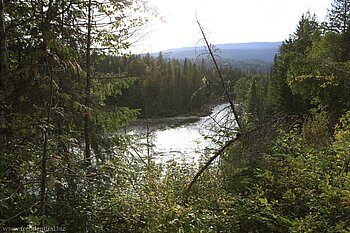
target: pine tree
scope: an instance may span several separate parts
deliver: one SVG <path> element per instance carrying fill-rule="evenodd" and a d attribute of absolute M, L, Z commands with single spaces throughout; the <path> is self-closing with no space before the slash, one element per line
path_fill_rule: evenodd
<path fill-rule="evenodd" d="M 247 97 L 247 106 L 248 122 L 255 123 L 257 123 L 261 112 L 260 110 L 262 101 L 259 101 L 258 93 L 257 92 L 256 81 L 255 77 L 254 77 L 251 83 L 251 84 Z"/>
<path fill-rule="evenodd" d="M 311 15 L 310 12 L 306 12 L 308 13 L 303 14 L 298 24 L 295 32 L 292 37 L 293 41 L 293 52 L 302 53 L 300 54 L 305 54 L 308 48 L 312 46 L 312 41 L 318 38 L 320 34 L 319 28 L 319 24 L 317 20 L 315 15 Z"/>
<path fill-rule="evenodd" d="M 328 13 L 329 25 L 331 29 L 332 30 L 338 32 L 344 33 L 346 32 L 350 22 L 350 0 L 334 0 L 332 7 L 329 11 Z"/>

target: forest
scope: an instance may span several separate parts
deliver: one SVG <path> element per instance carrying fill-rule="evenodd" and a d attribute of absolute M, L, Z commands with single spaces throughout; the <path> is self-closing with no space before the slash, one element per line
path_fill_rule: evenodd
<path fill-rule="evenodd" d="M 157 17 L 157 12 L 141 0 L 0 0 L 0 232 L 137 232 L 346 232 L 350 230 L 350 0 L 334 0 L 330 6 L 326 20 L 322 23 L 311 12 L 305 12 L 296 22 L 296 28 L 282 44 L 271 68 L 268 72 L 241 69 L 215 61 L 215 56 L 181 60 L 165 58 L 161 53 L 157 56 L 145 55 L 133 55 L 126 52 L 139 29 L 152 17 Z M 129 145 L 137 145 L 133 137 L 121 133 L 121 129 L 139 119 L 157 118 L 182 115 L 208 115 L 211 104 L 228 101 L 235 116 L 235 128 L 223 128 L 217 133 L 225 135 L 225 142 L 211 138 L 217 146 L 217 151 L 204 155 L 199 164 L 172 162 L 158 164 L 149 157 L 146 161 L 130 155 Z"/>
<path fill-rule="evenodd" d="M 222 94 L 220 88 L 221 84 L 214 68 L 203 58 L 198 61 L 194 61 L 190 59 L 179 60 L 175 59 L 165 59 L 161 52 L 157 57 L 153 57 L 147 54 L 143 56 L 139 55 L 131 55 L 127 57 L 114 57 L 102 56 L 96 66 L 97 72 L 104 72 L 117 73 L 121 70 L 125 71 L 125 76 L 135 77 L 133 81 L 127 88 L 122 90 L 123 95 L 115 96 L 108 96 L 107 101 L 108 105 L 113 105 L 124 106 L 134 109 L 139 109 L 140 113 L 139 117 L 146 118 L 173 116 L 184 114 L 193 114 L 202 115 L 209 111 L 208 108 L 215 98 L 218 102 Z M 227 66 L 222 69 L 222 74 L 226 82 L 231 82 L 231 92 L 233 92 L 233 83 L 241 77 L 243 73 L 240 69 Z"/>

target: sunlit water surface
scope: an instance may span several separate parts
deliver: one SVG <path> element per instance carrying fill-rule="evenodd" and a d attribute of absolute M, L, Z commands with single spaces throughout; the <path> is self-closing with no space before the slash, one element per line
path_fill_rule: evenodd
<path fill-rule="evenodd" d="M 165 163 L 174 160 L 178 162 L 193 163 L 197 162 L 204 156 L 209 155 L 219 146 L 210 139 L 214 137 L 217 140 L 222 142 L 228 139 L 220 134 L 220 129 L 223 131 L 231 130 L 234 132 L 235 123 L 233 115 L 231 112 L 228 104 L 220 104 L 213 108 L 211 116 L 201 117 L 197 122 L 179 124 L 175 125 L 173 124 L 157 126 L 154 121 L 149 122 L 149 126 L 147 131 L 147 125 L 144 123 L 134 126 L 129 129 L 128 133 L 136 136 L 140 136 L 138 148 L 143 148 L 135 153 L 146 160 L 148 155 L 152 155 L 152 159 L 158 163 Z M 148 141 L 146 136 L 148 131 Z M 149 145 L 147 150 L 147 144 Z"/>

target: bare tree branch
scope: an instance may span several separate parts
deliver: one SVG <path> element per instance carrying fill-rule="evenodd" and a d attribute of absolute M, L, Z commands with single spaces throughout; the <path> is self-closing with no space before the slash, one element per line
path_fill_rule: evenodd
<path fill-rule="evenodd" d="M 245 140 L 253 133 L 256 132 L 260 132 L 261 134 L 260 130 L 263 130 L 263 134 L 266 135 L 266 131 L 265 131 L 268 127 L 267 126 L 272 123 L 276 123 L 276 122 L 272 120 L 265 123 L 247 132 L 243 132 L 242 134 L 238 133 L 236 137 L 230 140 L 213 155 L 206 163 L 196 174 L 190 183 L 187 187 L 186 192 L 189 192 L 198 179 L 203 173 L 212 163 L 213 161 L 225 152 L 225 150 L 235 143 L 242 139 Z M 295 119 L 285 130 L 286 132 L 290 132 L 297 124 L 299 121 L 299 119 Z M 274 143 L 274 139 L 271 140 L 270 143 Z"/>
<path fill-rule="evenodd" d="M 220 78 L 224 92 L 226 97 L 229 102 L 231 109 L 233 113 L 238 126 L 238 131 L 242 131 L 242 127 L 236 110 L 232 100 L 229 94 L 225 83 L 222 74 L 209 43 L 207 39 L 203 29 L 196 15 L 197 21 L 197 23 L 199 27 L 208 50 L 214 64 L 217 72 Z M 235 138 L 232 139 L 226 142 L 225 145 L 220 148 L 207 162 L 197 173 L 187 188 L 187 192 L 190 191 L 193 185 L 207 168 L 211 165 L 214 160 L 218 157 L 230 146 L 241 138 L 241 133 L 243 132 L 238 132 Z"/>
<path fill-rule="evenodd" d="M 211 58 L 215 66 L 217 72 L 220 78 L 223 89 L 226 97 L 229 102 L 231 109 L 235 117 L 239 130 L 240 132 L 242 129 L 242 127 L 236 110 L 232 100 L 229 94 L 225 83 L 220 69 L 214 55 L 211 47 L 207 39 L 203 29 L 197 17 L 196 15 L 196 17 L 197 23 L 201 32 L 207 48 Z"/>
<path fill-rule="evenodd" d="M 240 139 L 240 137 L 236 137 L 236 138 L 230 140 L 208 160 L 204 166 L 198 171 L 188 186 L 186 190 L 188 192 L 189 192 L 194 184 L 206 169 L 211 165 L 214 160 L 218 157 L 230 146 L 238 140 Z"/>

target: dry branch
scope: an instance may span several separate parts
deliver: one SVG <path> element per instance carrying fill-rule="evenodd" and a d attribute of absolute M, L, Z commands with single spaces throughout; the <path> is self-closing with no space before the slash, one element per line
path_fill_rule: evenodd
<path fill-rule="evenodd" d="M 190 191 L 193 185 L 207 168 L 208 168 L 213 161 L 218 157 L 230 146 L 242 137 L 238 136 L 241 135 L 242 127 L 236 110 L 232 100 L 229 94 L 225 83 L 222 74 L 209 43 L 207 39 L 203 29 L 198 19 L 197 18 L 197 23 L 201 32 L 211 58 L 215 66 L 217 72 L 221 81 L 222 86 L 224 90 L 225 95 L 228 101 L 229 101 L 230 107 L 233 113 L 238 126 L 238 132 L 236 136 L 236 138 L 234 138 L 225 143 L 225 145 L 218 150 L 196 174 L 187 188 L 187 192 Z"/>
<path fill-rule="evenodd" d="M 206 163 L 196 174 L 189 185 L 188 186 L 186 191 L 189 192 L 194 184 L 202 174 L 210 165 L 215 159 L 219 156 L 230 146 L 240 138 L 241 137 L 237 137 L 235 138 L 230 140 L 213 155 Z"/>
<path fill-rule="evenodd" d="M 229 102 L 231 109 L 233 113 L 239 129 L 240 132 L 241 130 L 241 124 L 236 110 L 232 100 L 229 94 L 220 69 L 214 55 L 210 45 L 207 39 L 203 29 L 198 19 L 197 18 L 197 23 L 201 32 L 207 48 L 211 58 L 215 66 L 217 72 L 221 81 L 222 86 L 226 97 Z"/>

